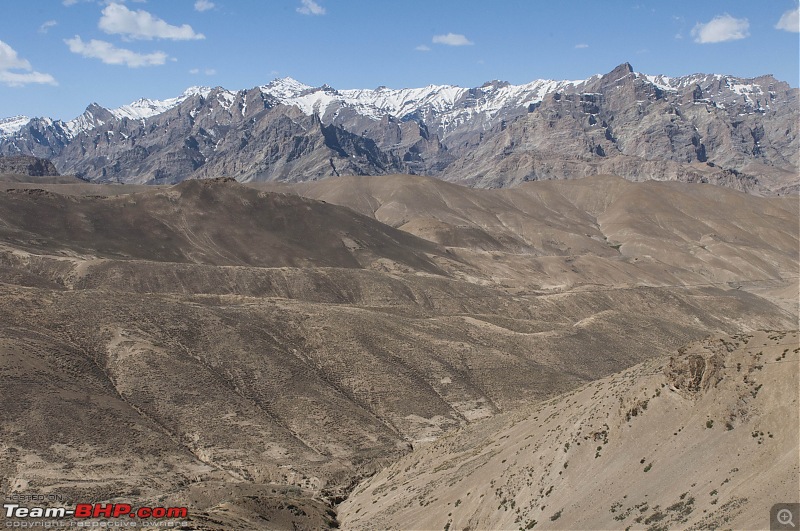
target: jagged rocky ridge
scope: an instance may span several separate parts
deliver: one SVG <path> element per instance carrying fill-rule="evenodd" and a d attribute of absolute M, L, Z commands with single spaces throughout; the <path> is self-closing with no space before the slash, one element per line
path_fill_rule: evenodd
<path fill-rule="evenodd" d="M 68 122 L 16 117 L 0 123 L 0 154 L 28 154 L 52 159 L 59 171 L 99 182 L 174 183 L 185 179 L 225 175 L 241 181 L 311 180 L 333 175 L 405 173 L 427 174 L 480 187 L 506 186 L 529 180 L 572 178 L 597 173 L 614 173 L 631 180 L 651 179 L 708 182 L 761 193 L 797 192 L 800 145 L 798 138 L 798 90 L 768 75 L 752 79 L 702 74 L 673 78 L 640 74 L 626 63 L 606 74 L 579 81 L 537 81 L 517 86 L 495 81 L 473 89 L 437 85 L 418 89 L 336 90 L 328 86 L 313 88 L 288 78 L 236 93 L 220 88 L 192 88 L 177 98 L 161 101 L 141 100 L 112 111 L 92 103 L 80 117 Z"/>

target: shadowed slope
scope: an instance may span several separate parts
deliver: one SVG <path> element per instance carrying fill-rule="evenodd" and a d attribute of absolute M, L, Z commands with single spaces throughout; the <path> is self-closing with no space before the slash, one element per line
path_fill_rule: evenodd
<path fill-rule="evenodd" d="M 264 267 L 289 266 L 310 266 L 365 267 L 381 257 L 412 268 L 433 273 L 441 272 L 425 254 L 445 254 L 434 245 L 336 206 L 273 193 L 260 193 L 243 187 L 232 181 L 188 181 L 172 188 L 108 198 L 62 196 L 40 190 L 9 190 L 0 195 L 0 238 L 7 243 L 33 252 L 55 254 L 74 253 L 102 258 L 142 259 L 155 261 L 217 265 L 246 265 Z"/>

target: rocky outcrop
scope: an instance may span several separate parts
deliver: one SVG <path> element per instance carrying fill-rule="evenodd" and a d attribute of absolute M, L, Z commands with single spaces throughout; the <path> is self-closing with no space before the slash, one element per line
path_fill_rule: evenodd
<path fill-rule="evenodd" d="M 16 174 L 36 177 L 47 176 L 58 176 L 59 174 L 56 168 L 50 160 L 24 155 L 17 155 L 15 156 L 0 156 L 0 174 Z"/>

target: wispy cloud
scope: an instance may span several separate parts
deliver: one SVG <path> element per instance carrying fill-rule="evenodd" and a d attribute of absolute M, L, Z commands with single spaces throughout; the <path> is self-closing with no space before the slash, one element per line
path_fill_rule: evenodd
<path fill-rule="evenodd" d="M 326 9 L 313 0 L 301 0 L 301 6 L 296 9 L 297 12 L 306 15 L 323 15 L 326 13 Z"/>
<path fill-rule="evenodd" d="M 197 0 L 194 4 L 194 9 L 199 12 L 202 12 L 213 9 L 215 5 L 212 1 L 208 0 Z"/>
<path fill-rule="evenodd" d="M 737 19 L 726 13 L 715 17 L 707 23 L 699 23 L 695 25 L 691 32 L 695 42 L 700 43 L 717 43 L 743 39 L 749 36 L 749 22 L 747 18 Z"/>
<path fill-rule="evenodd" d="M 422 44 L 417 46 L 416 45 L 415 50 L 418 51 L 423 52 L 427 52 L 431 50 L 431 49 L 429 46 Z"/>
<path fill-rule="evenodd" d="M 585 44 L 581 43 L 583 44 L 577 44 L 573 47 L 576 49 L 585 49 L 589 48 L 589 44 Z"/>
<path fill-rule="evenodd" d="M 216 75 L 217 71 L 214 69 L 207 68 L 207 69 L 202 70 L 198 68 L 194 68 L 190 70 L 189 71 L 190 74 L 195 75 L 202 73 L 208 76 L 211 76 Z"/>
<path fill-rule="evenodd" d="M 440 44 L 452 46 L 458 46 L 473 45 L 474 43 L 468 39 L 465 35 L 461 34 L 448 33 L 443 35 L 434 35 L 432 41 L 435 44 Z"/>
<path fill-rule="evenodd" d="M 133 68 L 148 66 L 156 66 L 165 64 L 168 57 L 166 53 L 159 51 L 148 54 L 141 54 L 128 49 L 118 48 L 106 41 L 92 39 L 88 42 L 84 42 L 77 34 L 75 37 L 64 41 L 68 46 L 71 52 L 89 58 L 100 59 L 104 64 L 119 65 L 123 65 Z"/>
<path fill-rule="evenodd" d="M 796 33 L 800 32 L 800 7 L 793 10 L 785 12 L 781 17 L 775 27 L 777 29 Z"/>
<path fill-rule="evenodd" d="M 677 28 L 677 30 L 673 38 L 677 40 L 681 40 L 685 37 L 683 34 L 687 25 L 686 19 L 682 16 L 676 15 L 672 15 L 671 17 L 674 23 Z"/>
<path fill-rule="evenodd" d="M 8 44 L 0 40 L 0 83 L 14 87 L 18 87 L 30 84 L 44 84 L 57 85 L 56 81 L 51 75 L 34 71 L 29 61 L 18 56 L 18 53 Z"/>
<path fill-rule="evenodd" d="M 58 24 L 57 21 L 53 20 L 49 20 L 45 22 L 38 29 L 39 33 L 47 33 L 51 28 L 56 26 Z"/>
<path fill-rule="evenodd" d="M 103 9 L 101 18 L 98 24 L 99 28 L 108 34 L 119 34 L 126 38 L 147 40 L 158 39 L 181 40 L 193 40 L 206 39 L 203 34 L 195 32 L 190 25 L 186 24 L 179 26 L 172 25 L 144 10 L 132 11 L 122 4 L 112 3 Z"/>

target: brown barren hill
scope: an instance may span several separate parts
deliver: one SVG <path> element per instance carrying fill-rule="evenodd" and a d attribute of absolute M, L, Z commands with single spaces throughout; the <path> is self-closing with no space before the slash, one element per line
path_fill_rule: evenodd
<path fill-rule="evenodd" d="M 0 238 L 20 248 L 42 253 L 78 253 L 102 258 L 139 259 L 179 263 L 201 263 L 213 265 L 245 265 L 263 267 L 296 266 L 363 267 L 380 258 L 396 261 L 411 268 L 434 272 L 439 270 L 425 254 L 445 254 L 431 243 L 357 215 L 340 207 L 280 194 L 254 191 L 229 180 L 188 181 L 167 189 L 159 189 L 116 197 L 66 196 L 41 189 L 11 189 L 0 195 L 4 223 L 0 231 Z"/>

